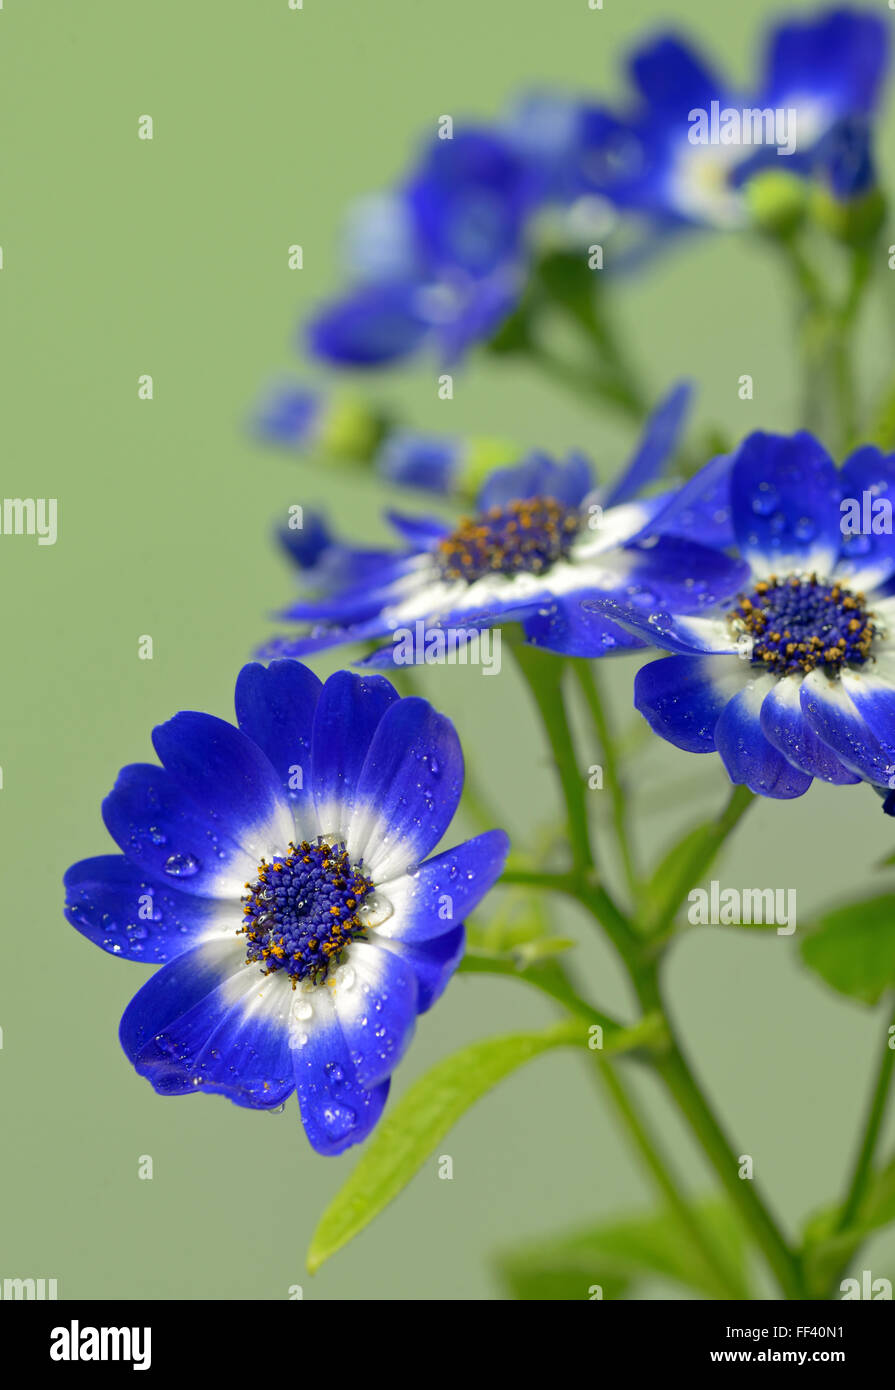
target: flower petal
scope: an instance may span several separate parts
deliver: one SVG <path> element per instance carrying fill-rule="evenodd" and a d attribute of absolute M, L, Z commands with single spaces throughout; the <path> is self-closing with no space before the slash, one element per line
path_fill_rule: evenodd
<path fill-rule="evenodd" d="M 849 587 L 861 591 L 874 589 L 889 579 L 895 571 L 895 537 L 892 526 L 892 514 L 895 503 L 895 455 L 884 455 L 877 447 L 868 445 L 857 450 L 844 463 L 841 476 L 843 496 L 840 526 L 844 533 L 842 551 L 835 574 Z M 861 529 L 855 532 L 848 530 L 856 506 L 859 514 Z"/>
<path fill-rule="evenodd" d="M 776 678 L 769 674 L 755 679 L 726 705 L 718 720 L 715 731 L 716 746 L 732 782 L 738 785 L 745 785 L 758 794 L 778 799 L 789 799 L 802 795 L 810 786 L 812 778 L 792 765 L 767 739 L 761 729 L 760 716 L 762 704 Z"/>
<path fill-rule="evenodd" d="M 761 707 L 760 720 L 762 730 L 770 742 L 792 764 L 807 774 L 837 784 L 852 784 L 860 780 L 858 776 L 844 767 L 830 747 L 821 740 L 804 713 L 801 700 L 802 676 L 791 675 L 778 680 L 768 692 Z"/>
<path fill-rule="evenodd" d="M 441 997 L 463 955 L 465 946 L 465 927 L 461 924 L 439 936 L 412 943 L 401 940 L 393 939 L 380 943 L 385 949 L 394 953 L 413 969 L 417 981 L 418 995 L 416 1007 L 418 1013 L 424 1013 Z"/>
<path fill-rule="evenodd" d="M 417 976 L 413 967 L 383 945 L 360 940 L 353 942 L 341 984 L 338 977 L 332 995 L 337 1016 L 346 1040 L 357 1080 L 367 1089 L 386 1080 L 402 1058 L 413 1034 L 418 1006 Z M 353 972 L 352 984 L 345 983 L 345 974 Z"/>
<path fill-rule="evenodd" d="M 789 437 L 756 432 L 745 438 L 736 452 L 731 477 L 731 496 L 734 528 L 739 548 L 752 565 L 756 576 L 816 571 L 822 579 L 831 576 L 841 547 L 840 510 L 841 485 L 835 465 L 822 445 L 810 433 L 800 431 Z"/>
<path fill-rule="evenodd" d="M 459 740 L 451 722 L 418 697 L 407 697 L 390 706 L 377 726 L 359 777 L 346 846 L 354 863 L 362 861 L 376 883 L 387 881 L 421 862 L 443 836 L 457 808 L 463 784 L 463 756 Z"/>
<path fill-rule="evenodd" d="M 389 1090 L 388 1080 L 371 1089 L 363 1088 L 357 1080 L 348 1045 L 337 1016 L 334 1002 L 328 990 L 324 987 L 315 992 L 313 1021 L 293 1031 L 293 1072 L 303 1125 L 310 1143 L 316 1152 L 333 1157 L 367 1137 L 381 1115 Z"/>
<path fill-rule="evenodd" d="M 228 903 L 185 893 L 147 876 L 124 855 L 106 855 L 83 860 L 69 867 L 64 877 L 66 896 L 65 914 L 69 922 L 89 939 L 114 956 L 149 963 L 164 963 L 205 940 L 221 935 L 233 938 L 242 921 L 242 909 L 238 899 Z"/>
<path fill-rule="evenodd" d="M 671 655 L 643 666 L 634 679 L 634 704 L 656 732 L 676 746 L 690 752 L 715 752 L 715 727 L 727 703 L 742 691 L 752 677 L 750 665 L 736 656 L 697 656 Z"/>
<path fill-rule="evenodd" d="M 337 833 L 343 840 L 348 832 L 358 781 L 375 732 L 387 710 L 398 700 L 397 692 L 387 680 L 378 676 L 362 676 L 339 672 L 330 677 L 324 685 L 314 720 L 311 759 L 313 793 L 316 809 L 316 822 L 322 834 Z"/>
<path fill-rule="evenodd" d="M 273 661 L 267 668 L 255 662 L 244 666 L 238 676 L 235 693 L 235 709 L 240 730 L 261 749 L 279 775 L 282 787 L 292 807 L 297 833 L 306 838 L 316 832 L 311 784 L 311 729 L 322 686 L 318 677 L 300 662 Z"/>
<path fill-rule="evenodd" d="M 206 807 L 216 823 L 254 857 L 256 865 L 263 856 L 285 849 L 296 831 L 288 799 L 270 760 L 249 737 L 225 721 L 204 713 L 185 711 L 153 730 L 153 744 L 160 759 L 173 778 L 198 805 Z"/>
<path fill-rule="evenodd" d="M 147 1078 L 160 1095 L 177 1095 L 199 1090 L 224 1094 L 236 1103 L 251 1108 L 270 1108 L 281 1104 L 294 1087 L 288 1025 L 293 994 L 288 978 L 279 973 L 264 977 L 257 968 L 244 966 L 244 953 L 234 933 L 232 939 L 209 942 L 193 948 L 158 970 L 131 1001 L 120 1023 L 120 1037 L 123 1048 L 139 1074 Z"/>
<path fill-rule="evenodd" d="M 370 917 L 376 936 L 411 943 L 421 942 L 442 934 L 461 922 L 474 909 L 500 876 L 510 848 L 509 838 L 504 831 L 495 828 L 423 862 L 416 872 L 377 885 L 375 900 L 389 914 L 384 918 L 374 910 Z"/>
<path fill-rule="evenodd" d="M 893 758 L 880 744 L 853 702 L 844 678 L 831 679 L 818 667 L 806 676 L 801 686 L 800 697 L 803 710 L 812 727 L 823 741 L 830 746 L 843 764 L 871 782 L 883 785 L 887 783 Z"/>
<path fill-rule="evenodd" d="M 121 769 L 114 787 L 101 806 L 106 827 L 125 854 L 140 869 L 160 884 L 171 884 L 184 893 L 238 900 L 248 877 L 253 874 L 259 861 L 233 840 L 211 814 L 196 804 L 166 770 L 151 764 L 130 764 Z"/>

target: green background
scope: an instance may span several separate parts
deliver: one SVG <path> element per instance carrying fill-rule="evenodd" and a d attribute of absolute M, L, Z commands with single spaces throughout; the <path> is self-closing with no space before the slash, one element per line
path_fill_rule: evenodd
<path fill-rule="evenodd" d="M 0 301 L 3 495 L 59 498 L 59 542 L 43 549 L 28 537 L 0 536 L 4 625 L 2 771 L 4 914 L 0 988 L 2 1142 L 0 1277 L 57 1277 L 61 1297 L 285 1298 L 294 1283 L 316 1299 L 500 1298 L 488 1252 L 589 1217 L 626 1212 L 653 1200 L 580 1061 L 566 1052 L 536 1060 L 463 1120 L 439 1149 L 454 1158 L 454 1181 L 439 1181 L 434 1157 L 384 1216 L 311 1280 L 302 1261 L 316 1219 L 355 1161 L 314 1156 L 292 1106 L 276 1117 L 242 1111 L 213 1096 L 163 1101 L 129 1069 L 115 1037 L 120 1012 L 149 972 L 98 952 L 63 922 L 60 878 L 69 862 L 111 849 L 98 809 L 121 764 L 151 758 L 150 727 L 183 707 L 230 715 L 233 678 L 292 591 L 290 574 L 268 537 L 290 504 L 327 504 L 340 527 L 362 540 L 381 537 L 381 490 L 370 480 L 264 448 L 246 429 L 253 405 L 278 370 L 305 367 L 292 353 L 296 326 L 312 304 L 339 284 L 338 229 L 352 196 L 388 185 L 442 114 L 492 116 L 519 87 L 557 83 L 585 93 L 619 93 L 624 48 L 661 21 L 702 32 L 722 63 L 746 81 L 769 4 L 607 2 L 601 13 L 580 0 L 308 0 L 300 13 L 281 0 L 6 1 L 0 14 L 0 99 L 3 127 Z M 673 952 L 667 982 L 676 1020 L 719 1111 L 787 1228 L 833 1195 L 846 1170 L 882 1020 L 832 994 L 798 967 L 795 939 L 713 928 L 694 931 Z M 618 310 L 656 396 L 683 372 L 700 383 L 698 416 L 737 433 L 796 424 L 789 304 L 779 269 L 763 249 L 724 236 L 692 239 L 626 286 Z M 801 802 L 757 806 L 721 872 L 726 885 L 798 887 L 800 916 L 876 880 L 874 863 L 892 847 L 893 827 L 868 789 L 815 787 Z M 517 366 L 477 360 L 458 378 L 453 402 L 436 399 L 434 362 L 382 381 L 381 392 L 422 429 L 499 434 L 549 448 L 585 447 L 610 475 L 633 443 L 633 431 L 562 396 Z M 427 693 L 456 719 L 468 756 L 518 832 L 557 812 L 542 745 L 513 672 L 489 680 L 465 669 L 423 672 Z M 461 977 L 420 1027 L 394 1092 L 464 1041 L 549 1021 L 549 1007 L 515 983 Z M 715 758 L 694 759 L 651 741 L 634 786 L 643 850 L 655 854 L 693 818 L 721 805 L 725 783 Z M 594 1001 L 623 1015 L 632 1005 L 611 956 L 571 914 Z M 657 1091 L 642 1092 L 694 1192 L 710 1179 Z M 895 1242 L 881 1236 L 857 1265 L 892 1277 Z M 877 385 L 891 365 L 871 335 L 862 384 Z M 613 668 L 619 717 L 628 723 L 631 665 Z M 755 401 L 737 399 L 737 377 L 755 374 Z M 304 245 L 304 271 L 287 270 L 287 247 Z M 137 400 L 137 377 L 154 376 L 155 400 Z M 153 1156 L 154 1180 L 137 1180 L 138 1157 Z M 142 114 L 154 117 L 154 141 L 136 139 Z M 140 635 L 154 637 L 153 660 L 137 660 Z M 892 175 L 895 132 L 890 118 L 883 144 Z"/>

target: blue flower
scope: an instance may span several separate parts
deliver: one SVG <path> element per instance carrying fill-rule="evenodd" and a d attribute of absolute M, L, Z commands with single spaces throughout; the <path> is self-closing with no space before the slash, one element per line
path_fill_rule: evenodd
<path fill-rule="evenodd" d="M 871 116 L 878 103 L 888 61 L 886 24 L 876 15 L 838 8 L 821 15 L 787 21 L 770 31 L 762 75 L 752 95 L 737 93 L 686 42 L 673 35 L 661 35 L 634 53 L 629 67 L 637 98 L 630 113 L 622 116 L 596 106 L 582 114 L 574 153 L 585 188 L 608 198 L 620 208 L 668 224 L 737 227 L 749 220 L 741 186 L 755 173 L 771 164 L 790 173 L 813 174 L 825 138 L 842 121 Z M 778 155 L 778 131 L 771 142 L 765 130 L 760 145 L 744 138 L 721 140 L 720 121 L 723 111 L 787 113 L 786 156 Z M 720 137 L 701 144 L 694 139 L 693 113 L 710 114 L 716 104 Z"/>
<path fill-rule="evenodd" d="M 465 438 L 429 435 L 408 431 L 396 431 L 386 436 L 374 460 L 374 466 L 388 482 L 441 495 L 474 494 L 482 480 L 495 468 L 518 461 L 523 451 L 505 440 L 480 437 Z"/>
<path fill-rule="evenodd" d="M 364 462 L 373 456 L 385 432 L 386 424 L 383 418 L 356 398 L 289 382 L 275 386 L 255 414 L 254 427 L 265 440 L 302 452 L 318 451 L 329 456 Z"/>
<path fill-rule="evenodd" d="M 153 743 L 162 765 L 125 766 L 102 808 L 105 824 L 123 852 L 81 861 L 66 873 L 67 918 L 80 932 L 113 955 L 162 966 L 135 995 L 121 1020 L 120 1039 L 128 1059 L 162 1096 L 210 1091 L 249 1108 L 276 1109 L 296 1090 L 307 1138 L 318 1152 L 335 1155 L 367 1136 L 384 1108 L 391 1074 L 409 1044 L 417 1017 L 441 995 L 464 950 L 464 918 L 499 876 L 509 846 L 498 829 L 429 858 L 454 816 L 463 783 L 463 757 L 453 725 L 421 698 L 400 699 L 385 679 L 338 673 L 324 683 L 298 662 L 243 667 L 234 695 L 238 727 L 204 713 L 184 712 L 154 730 Z"/>
<path fill-rule="evenodd" d="M 599 656 L 643 645 L 640 639 L 582 605 L 582 599 L 604 593 L 652 606 L 661 601 L 697 606 L 706 600 L 701 587 L 722 582 L 739 568 L 717 551 L 695 546 L 678 536 L 650 534 L 650 524 L 668 499 L 631 500 L 657 473 L 675 445 L 683 423 L 689 388 L 678 386 L 656 412 L 620 481 L 606 491 L 595 492 L 591 466 L 584 456 L 573 454 L 563 464 L 537 453 L 518 466 L 493 471 L 479 493 L 475 513 L 453 526 L 436 517 L 410 517 L 392 512 L 388 517 L 405 542 L 404 548 L 386 553 L 335 546 L 317 562 L 318 597 L 294 605 L 282 616 L 311 626 L 302 637 L 276 639 L 267 649 L 271 654 L 298 655 L 349 641 L 379 642 L 392 639 L 367 660 L 385 663 L 422 661 L 433 632 L 451 649 L 462 648 L 482 630 L 504 623 L 521 623 L 528 642 L 568 655 Z"/>
<path fill-rule="evenodd" d="M 431 343 L 447 364 L 461 357 L 472 343 L 489 338 L 515 307 L 524 282 L 521 266 L 527 222 L 542 195 L 531 169 L 497 133 L 471 129 L 431 143 L 417 169 L 393 197 L 363 202 L 352 226 L 348 258 L 358 275 L 358 283 L 346 296 L 324 307 L 312 320 L 307 331 L 311 350 L 317 357 L 340 365 L 375 366 L 405 358 Z"/>
<path fill-rule="evenodd" d="M 717 602 L 694 617 L 659 604 L 648 616 L 616 601 L 599 604 L 604 613 L 674 654 L 644 666 L 635 679 L 634 703 L 657 733 L 687 752 L 718 752 L 732 781 L 769 797 L 790 798 L 804 794 L 814 777 L 840 784 L 866 780 L 880 787 L 895 786 L 895 551 L 891 510 L 895 494 L 895 455 L 885 456 L 873 445 L 859 448 L 838 471 L 821 444 L 805 431 L 789 437 L 755 433 L 745 439 L 732 459 L 713 462 L 708 480 L 713 492 L 726 471 L 733 532 L 745 565 L 738 582 L 717 593 Z M 691 500 L 704 481 L 697 477 L 689 486 Z"/>

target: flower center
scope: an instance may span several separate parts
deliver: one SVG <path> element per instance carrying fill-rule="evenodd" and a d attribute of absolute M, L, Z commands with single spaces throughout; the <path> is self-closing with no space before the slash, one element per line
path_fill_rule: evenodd
<path fill-rule="evenodd" d="M 512 575 L 521 572 L 541 574 L 567 555 L 581 524 L 580 511 L 549 496 L 511 502 L 504 507 L 493 507 L 479 517 L 463 519 L 453 533 L 438 543 L 438 563 L 445 579 L 464 579 L 470 584 L 488 574 Z"/>
<path fill-rule="evenodd" d="M 290 842 L 287 853 L 269 863 L 262 859 L 256 881 L 245 885 L 243 926 L 238 930 L 247 937 L 246 964 L 261 963 L 265 975 L 282 970 L 291 978 L 293 990 L 299 981 L 309 979 L 314 985 L 324 982 L 331 964 L 337 963 L 343 950 L 365 930 L 356 913 L 374 885 L 349 859 L 345 844 L 319 840 L 313 844 L 304 841 L 297 847 Z"/>
<path fill-rule="evenodd" d="M 833 674 L 846 665 L 861 665 L 867 660 L 875 633 L 872 617 L 866 610 L 864 595 L 853 593 L 838 583 L 823 584 L 812 574 L 808 579 L 791 576 L 782 580 L 772 576 L 757 583 L 751 595 L 740 597 L 739 604 L 728 616 L 735 630 L 752 635 L 751 661 L 778 675 L 809 671 L 820 665 L 830 668 Z"/>

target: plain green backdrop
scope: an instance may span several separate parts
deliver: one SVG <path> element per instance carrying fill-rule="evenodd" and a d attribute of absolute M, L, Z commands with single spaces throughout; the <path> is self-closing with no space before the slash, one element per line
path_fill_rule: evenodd
<path fill-rule="evenodd" d="M 355 1162 L 314 1156 L 291 1103 L 283 1115 L 252 1114 L 211 1096 L 165 1101 L 132 1072 L 117 1044 L 118 1016 L 149 971 L 100 953 L 63 921 L 61 877 L 70 861 L 112 849 L 98 810 L 122 763 L 150 758 L 150 727 L 183 707 L 230 715 L 234 676 L 292 592 L 291 576 L 268 538 L 290 504 L 327 504 L 341 527 L 362 540 L 382 537 L 381 491 L 372 481 L 264 447 L 246 429 L 254 403 L 279 370 L 312 371 L 293 351 L 301 315 L 339 284 L 338 232 L 351 197 L 388 185 L 442 114 L 491 116 L 516 90 L 542 83 L 609 95 L 621 91 L 624 49 L 661 22 L 696 32 L 745 81 L 771 4 L 610 0 L 597 12 L 581 0 L 307 0 L 299 13 L 282 0 L 38 0 L 7 0 L 0 13 L 2 414 L 3 495 L 59 498 L 58 544 L 0 536 L 3 612 L 2 816 L 4 913 L 0 982 L 2 1160 L 0 1277 L 57 1277 L 61 1297 L 285 1299 L 295 1283 L 316 1299 L 485 1299 L 503 1296 L 488 1263 L 491 1251 L 586 1218 L 629 1212 L 654 1200 L 578 1059 L 565 1052 L 534 1062 L 468 1115 L 440 1147 L 454 1159 L 454 1181 L 439 1181 L 434 1157 L 386 1214 L 311 1280 L 302 1260 L 316 1220 Z M 667 973 L 672 1007 L 701 1078 L 787 1229 L 833 1195 L 847 1168 L 882 1020 L 834 995 L 799 967 L 795 939 L 710 928 L 694 931 L 676 948 Z M 626 286 L 618 310 L 656 396 L 682 373 L 699 383 L 698 419 L 738 432 L 795 426 L 795 382 L 786 287 L 765 250 L 723 237 L 692 239 Z M 819 788 L 797 803 L 758 805 L 723 864 L 726 884 L 797 886 L 800 920 L 840 896 L 883 881 L 873 868 L 895 837 L 869 790 Z M 380 392 L 420 428 L 510 435 L 531 446 L 587 448 L 607 475 L 619 467 L 634 435 L 516 368 L 473 360 L 458 379 L 453 403 L 436 399 L 434 362 L 383 380 Z M 426 671 L 426 691 L 456 719 L 467 754 L 517 833 L 558 812 L 539 735 L 513 675 Z M 518 984 L 460 977 L 419 1030 L 394 1092 L 466 1040 L 549 1021 L 550 1009 Z M 717 760 L 691 758 L 652 741 L 633 787 L 643 853 L 657 854 L 692 816 L 711 814 L 726 793 Z M 611 956 L 572 914 L 561 925 L 582 938 L 580 960 L 596 1003 L 625 1015 L 632 1006 Z M 641 1091 L 692 1191 L 711 1181 L 661 1096 L 648 1086 Z M 874 335 L 864 351 L 862 385 L 877 384 L 891 367 Z M 895 1242 L 886 1235 L 857 1264 L 892 1277 Z M 613 668 L 618 719 L 628 725 L 632 664 Z M 735 383 L 742 372 L 755 374 L 755 401 L 739 401 Z M 895 128 L 889 119 L 883 144 L 889 174 L 895 166 Z M 304 246 L 304 270 L 287 270 L 287 246 Z M 153 375 L 155 399 L 138 401 L 137 378 Z M 137 140 L 138 117 L 153 116 L 153 142 Z M 141 1154 L 154 1160 L 153 1180 L 137 1179 Z M 142 634 L 154 639 L 152 661 L 136 656 Z"/>

